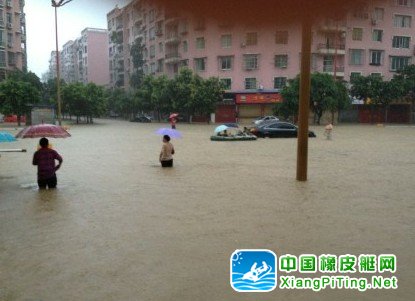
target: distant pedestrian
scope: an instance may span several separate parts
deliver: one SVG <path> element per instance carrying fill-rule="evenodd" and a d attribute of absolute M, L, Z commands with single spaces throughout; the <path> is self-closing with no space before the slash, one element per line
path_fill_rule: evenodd
<path fill-rule="evenodd" d="M 172 117 L 170 120 L 171 127 L 172 129 L 176 129 L 176 125 L 177 121 L 176 118 Z"/>
<path fill-rule="evenodd" d="M 330 123 L 328 123 L 325 128 L 324 136 L 325 135 L 327 139 L 327 140 L 331 140 L 332 138 L 333 125 Z"/>
<path fill-rule="evenodd" d="M 46 187 L 53 189 L 57 187 L 57 182 L 56 171 L 60 168 L 63 161 L 62 157 L 54 150 L 49 147 L 49 142 L 47 138 L 41 138 L 39 143 L 40 149 L 35 152 L 33 158 L 33 165 L 37 165 L 38 169 L 37 177 L 39 189 L 46 189 Z M 57 166 L 55 161 L 59 162 Z"/>
<path fill-rule="evenodd" d="M 175 153 L 174 147 L 173 146 L 171 142 L 170 144 L 170 136 L 164 134 L 163 139 L 163 145 L 160 153 L 159 160 L 163 168 L 164 167 L 173 167 L 173 156 Z"/>

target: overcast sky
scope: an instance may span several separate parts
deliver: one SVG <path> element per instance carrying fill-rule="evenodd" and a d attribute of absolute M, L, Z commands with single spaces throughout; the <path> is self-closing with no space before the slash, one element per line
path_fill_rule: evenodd
<path fill-rule="evenodd" d="M 54 11 L 50 0 L 26 0 L 26 4 L 24 9 L 26 14 L 27 38 L 28 69 L 41 77 L 42 73 L 47 72 L 51 50 L 55 50 L 55 36 Z M 73 1 L 58 9 L 58 20 L 59 48 L 69 40 L 73 40 L 80 36 L 82 30 L 87 27 L 107 28 L 106 15 L 117 4 L 121 7 L 130 1 L 128 0 L 73 0 Z"/>

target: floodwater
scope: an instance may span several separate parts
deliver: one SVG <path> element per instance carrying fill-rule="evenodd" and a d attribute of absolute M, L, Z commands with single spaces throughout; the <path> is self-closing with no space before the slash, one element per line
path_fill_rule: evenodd
<path fill-rule="evenodd" d="M 209 137 L 215 126 L 178 124 L 178 128 L 184 135 L 183 139 L 173 141 L 176 151 L 174 169 L 162 169 L 157 165 L 161 141 L 153 132 L 161 125 L 99 120 L 95 125 L 71 126 L 71 138 L 51 141 L 64 158 L 64 164 L 58 174 L 58 190 L 39 192 L 36 188 L 36 171 L 30 164 L 37 140 L 26 139 L 10 144 L 1 144 L 0 148 L 27 148 L 29 153 L 2 153 L 0 160 L 0 300 L 50 301 L 63 300 L 298 300 L 413 300 L 415 292 L 414 262 L 415 236 L 415 127 L 402 126 L 386 127 L 356 125 L 335 127 L 332 141 L 324 140 L 322 127 L 313 128 L 319 137 L 310 140 L 309 180 L 306 184 L 295 181 L 296 139 L 262 139 L 251 142 L 210 142 Z M 398 289 L 361 292 L 349 290 L 327 290 L 317 293 L 307 290 L 276 290 L 270 293 L 250 294 L 234 292 L 229 283 L 229 261 L 233 250 L 246 248 L 270 249 L 279 254 L 397 254 Z"/>

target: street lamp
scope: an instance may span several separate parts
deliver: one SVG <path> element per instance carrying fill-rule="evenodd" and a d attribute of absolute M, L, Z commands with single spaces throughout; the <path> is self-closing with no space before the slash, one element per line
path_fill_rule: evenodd
<path fill-rule="evenodd" d="M 57 8 L 62 6 L 74 0 L 51 0 L 51 4 L 55 9 L 55 22 L 56 52 L 56 65 L 57 85 L 56 83 L 57 89 L 57 99 L 58 109 L 57 113 L 58 121 L 59 125 L 62 125 L 61 110 L 61 105 L 60 84 L 60 75 L 59 54 L 58 37 L 58 33 L 57 12 Z"/>

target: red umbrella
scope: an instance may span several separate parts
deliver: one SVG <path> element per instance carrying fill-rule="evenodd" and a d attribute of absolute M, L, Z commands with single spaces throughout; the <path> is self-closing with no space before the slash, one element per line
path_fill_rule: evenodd
<path fill-rule="evenodd" d="M 169 119 L 175 118 L 179 116 L 179 114 L 177 113 L 172 113 L 169 117 Z"/>
<path fill-rule="evenodd" d="M 38 125 L 30 126 L 20 131 L 16 136 L 16 138 L 40 138 L 44 137 L 57 138 L 64 138 L 72 136 L 63 128 L 63 127 L 50 124 L 42 124 Z"/>

